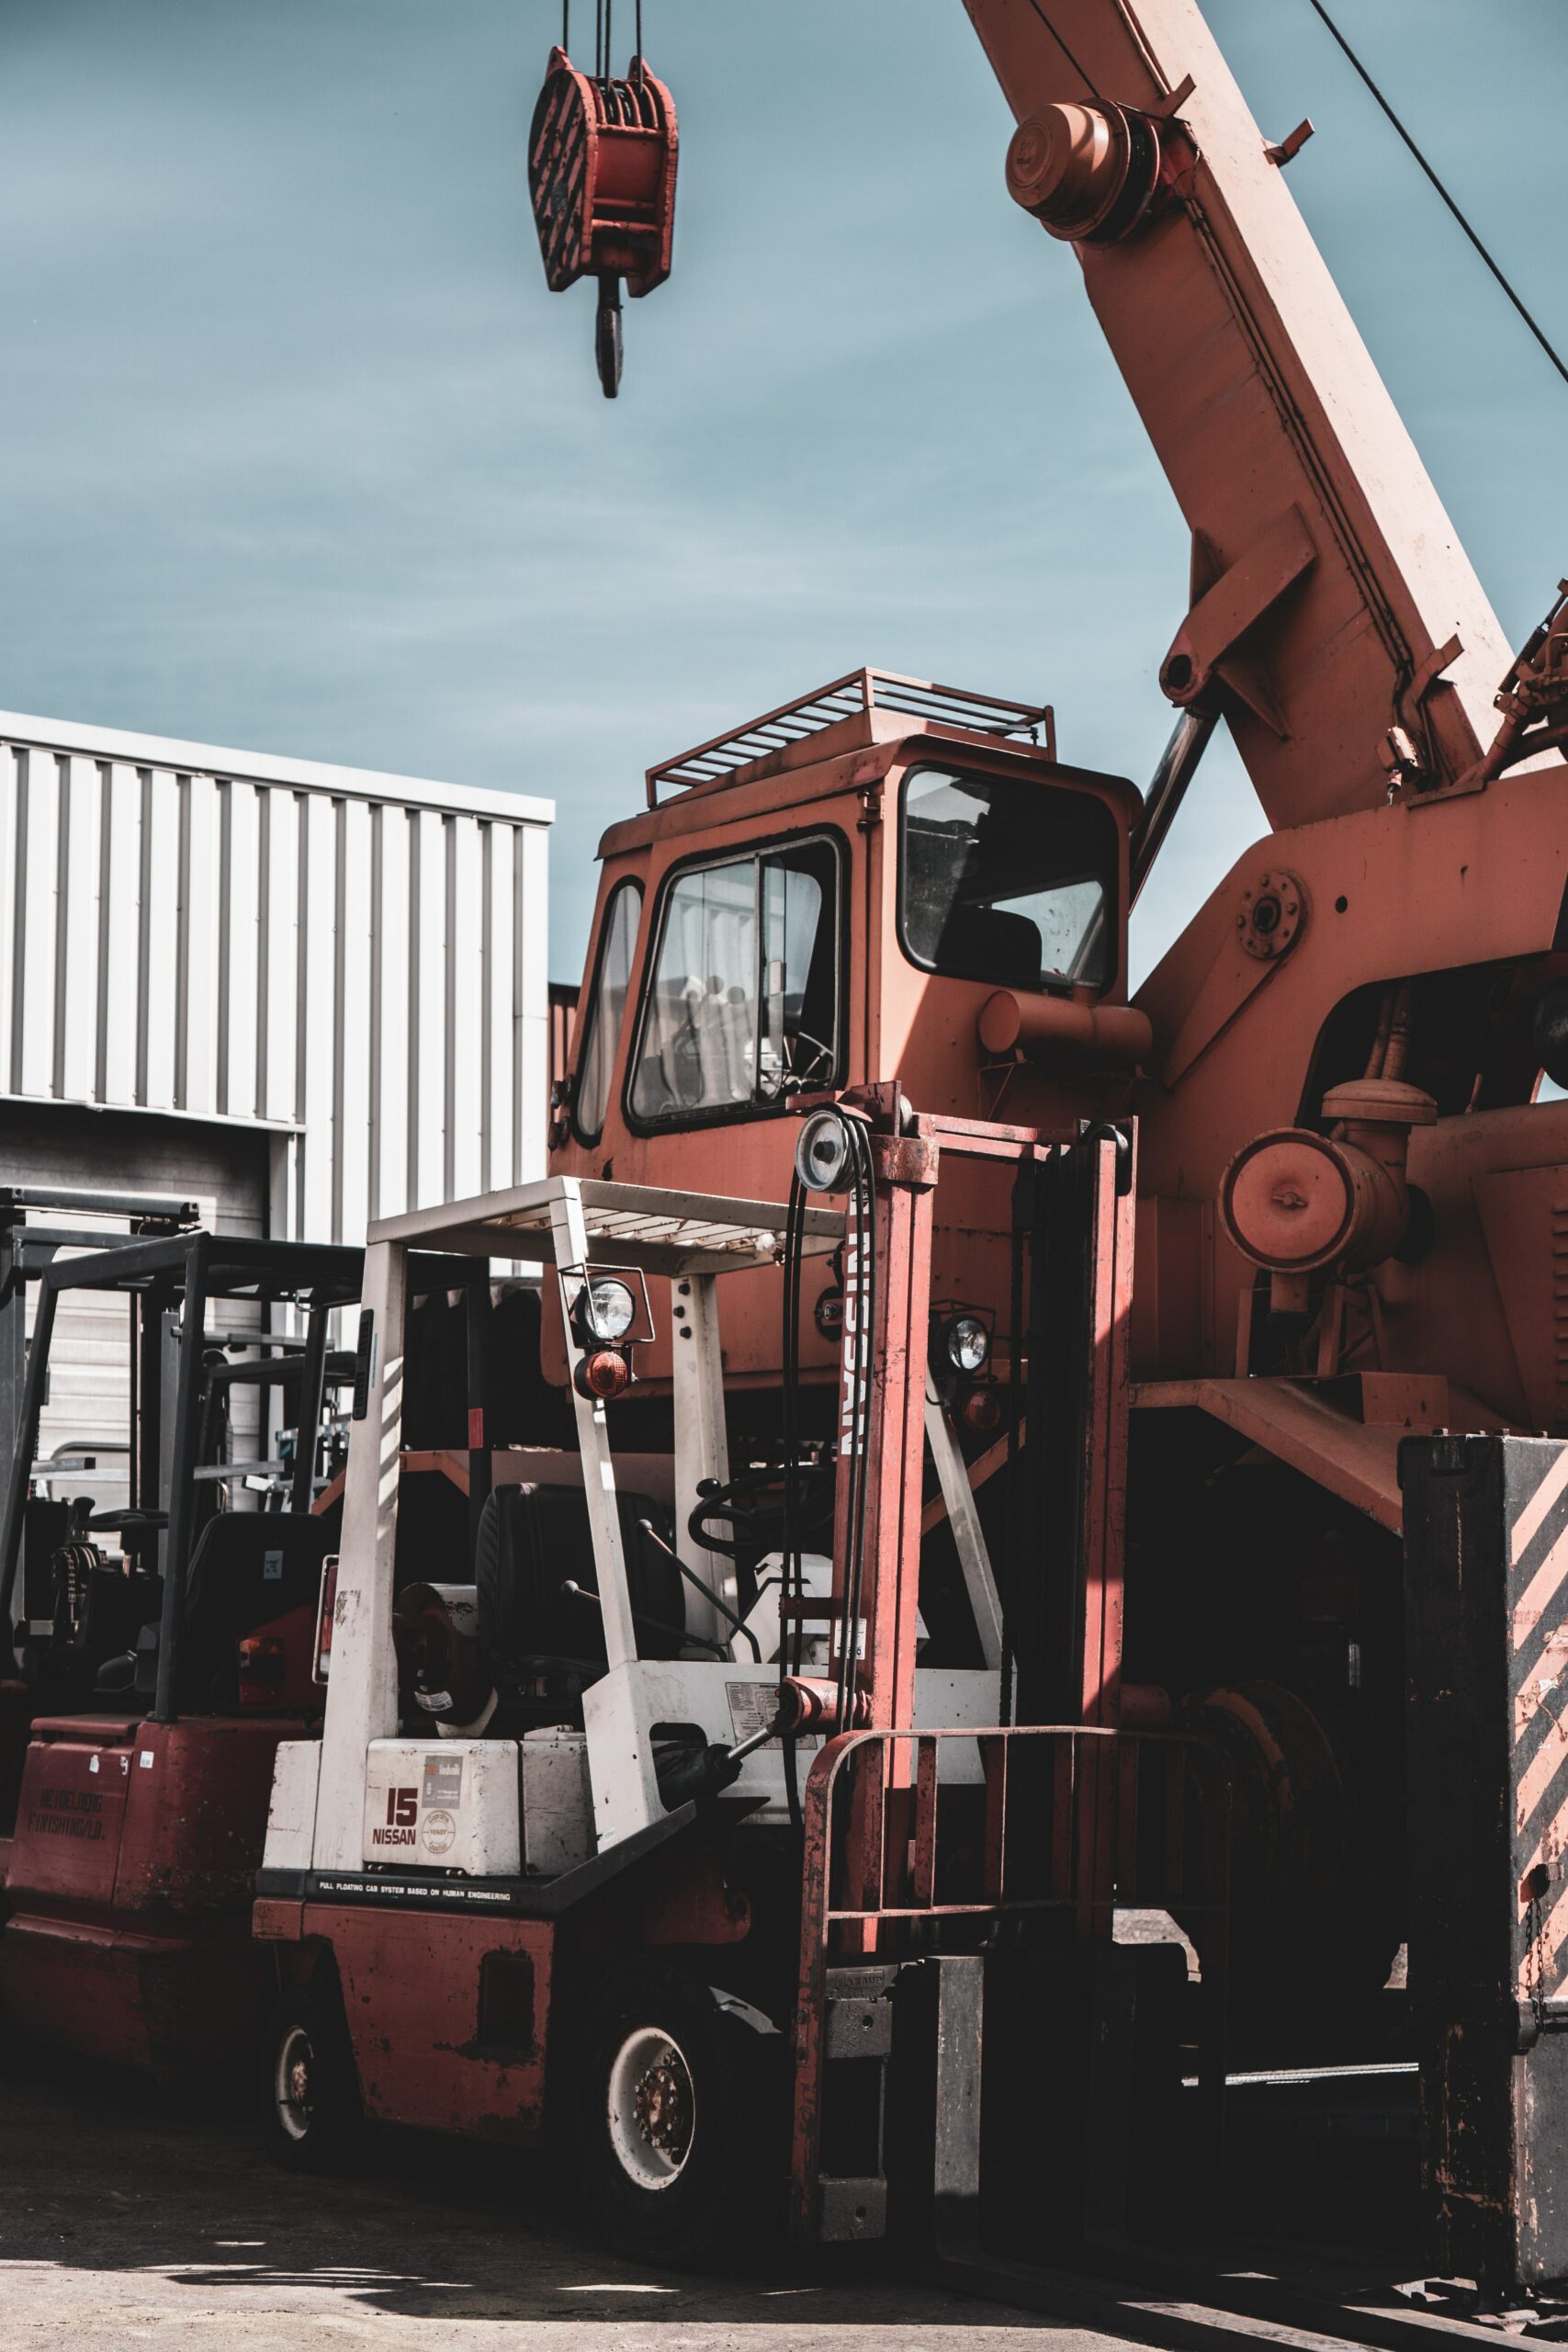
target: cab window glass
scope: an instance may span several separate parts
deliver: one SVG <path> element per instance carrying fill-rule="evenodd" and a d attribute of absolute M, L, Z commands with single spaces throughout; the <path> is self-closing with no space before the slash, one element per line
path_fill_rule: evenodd
<path fill-rule="evenodd" d="M 1025 778 L 1001 779 L 922 767 L 908 776 L 902 795 L 900 899 L 904 947 L 913 961 L 931 970 L 1027 989 L 1063 983 L 1104 988 L 1114 978 L 1117 961 L 1115 899 L 1119 839 L 1115 820 L 1103 802 Z"/>
<path fill-rule="evenodd" d="M 573 1125 L 580 1141 L 592 1145 L 599 1140 L 608 1102 L 610 1084 L 628 989 L 641 904 L 641 889 L 635 881 L 626 880 L 615 887 L 606 910 L 596 974 L 585 1012 L 586 1029 L 578 1061 L 578 1075 L 572 1106 Z"/>
<path fill-rule="evenodd" d="M 674 877 L 666 895 L 659 945 L 645 999 L 629 1107 L 643 1125 L 734 1115 L 784 1102 L 793 1091 L 833 1084 L 837 1076 L 838 856 L 831 842 L 818 838 L 764 854 L 691 869 Z"/>

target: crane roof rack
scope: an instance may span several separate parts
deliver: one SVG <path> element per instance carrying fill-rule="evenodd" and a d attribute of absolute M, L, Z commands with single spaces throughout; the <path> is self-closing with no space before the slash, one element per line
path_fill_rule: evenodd
<path fill-rule="evenodd" d="M 933 723 L 1000 737 L 1026 736 L 1038 741 L 1043 729 L 1047 751 L 1054 757 L 1054 723 L 1051 707 L 1028 705 L 949 687 L 878 669 L 853 671 L 826 685 L 647 770 L 648 806 L 659 807 L 660 786 L 688 787 L 724 780 L 745 766 L 843 719 L 881 709 Z"/>

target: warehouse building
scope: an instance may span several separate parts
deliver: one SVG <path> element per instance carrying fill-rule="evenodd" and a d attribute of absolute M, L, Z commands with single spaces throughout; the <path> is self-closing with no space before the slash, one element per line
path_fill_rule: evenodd
<path fill-rule="evenodd" d="M 225 1231 L 357 1243 L 369 1218 L 536 1177 L 544 1169 L 549 1027 L 547 955 L 549 801 L 0 713 L 0 1185 L 176 1194 Z M 127 1373 L 111 1306 L 81 1306 L 57 1330 L 41 1454 L 123 1425 Z M 0 1360 L 0 1450 L 8 1454 L 22 1367 L 20 1323 L 12 1316 Z"/>

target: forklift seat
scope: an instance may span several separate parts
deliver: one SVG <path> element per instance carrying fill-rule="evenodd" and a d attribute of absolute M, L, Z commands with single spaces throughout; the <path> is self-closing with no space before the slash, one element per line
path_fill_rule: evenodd
<path fill-rule="evenodd" d="M 98 1679 L 109 1661 L 134 1648 L 142 1627 L 157 1619 L 162 1603 L 163 1577 L 109 1565 L 99 1546 L 85 1538 L 62 1544 L 53 1555 L 54 1603 L 52 1631 L 42 1669 L 51 1708 L 62 1712 L 86 1702 L 96 1692 Z"/>
<path fill-rule="evenodd" d="M 586 1595 L 597 1593 L 597 1577 L 586 1495 L 582 1487 L 507 1483 L 492 1489 L 482 1509 L 476 1540 L 475 1570 L 480 1653 L 504 1700 L 525 1684 L 570 1670 L 581 1681 L 596 1679 L 606 1663 L 603 1616 L 592 1600 L 562 1590 L 571 1581 Z M 649 1658 L 673 1658 L 683 1647 L 685 1611 L 681 1573 L 637 1523 L 646 1519 L 670 1542 L 669 1515 L 641 1494 L 620 1494 L 617 1498 L 631 1605 L 637 1623 L 639 1654 Z"/>
<path fill-rule="evenodd" d="M 321 1516 L 313 1513 L 224 1511 L 211 1518 L 197 1541 L 187 1573 L 184 1634 L 178 1677 L 182 1705 L 201 1711 L 231 1712 L 238 1707 L 238 1644 L 244 1635 L 299 1607 L 316 1608 L 324 1560 L 335 1544 L 331 1527 Z"/>
<path fill-rule="evenodd" d="M 953 905 L 942 928 L 937 956 L 942 967 L 958 972 L 971 971 L 1000 985 L 1032 990 L 1040 986 L 1043 951 L 1041 931 L 1032 919 L 996 905 Z"/>

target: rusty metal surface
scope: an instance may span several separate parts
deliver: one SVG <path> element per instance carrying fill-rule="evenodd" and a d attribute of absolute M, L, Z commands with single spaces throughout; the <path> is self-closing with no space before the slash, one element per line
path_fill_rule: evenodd
<path fill-rule="evenodd" d="M 473 1919 L 306 1905 L 304 1933 L 331 1944 L 362 2092 L 368 2111 L 389 2120 L 455 2133 L 525 2141 L 538 2136 L 544 2119 L 546 2050 L 556 1930 L 547 1923 L 493 1917 Z M 486 1988 L 498 1969 L 510 1972 L 502 2023 L 492 2023 L 486 2012 Z"/>
<path fill-rule="evenodd" d="M 548 287 L 558 293 L 590 272 L 612 272 L 626 279 L 633 296 L 644 295 L 668 277 L 671 266 L 678 136 L 674 106 L 669 89 L 640 64 L 628 78 L 599 80 L 576 69 L 562 48 L 552 50 L 530 133 L 529 182 Z"/>

